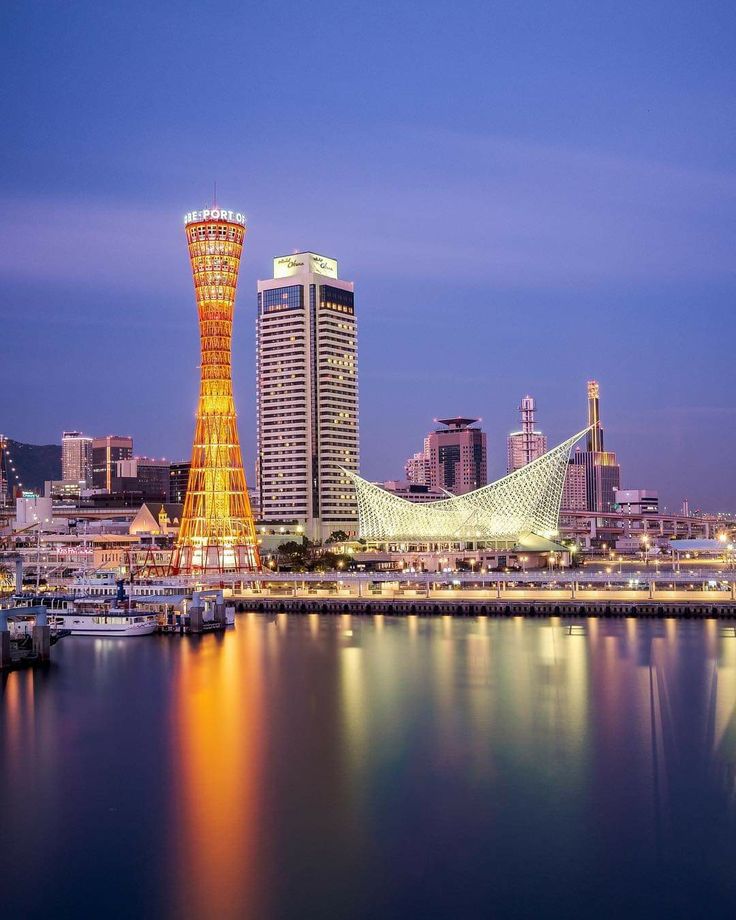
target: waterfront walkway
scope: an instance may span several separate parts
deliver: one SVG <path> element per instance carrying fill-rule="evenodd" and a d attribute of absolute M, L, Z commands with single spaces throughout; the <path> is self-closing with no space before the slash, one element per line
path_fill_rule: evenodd
<path fill-rule="evenodd" d="M 620 575 L 575 574 L 553 577 L 546 573 L 483 575 L 443 573 L 379 574 L 265 574 L 250 582 L 234 586 L 232 600 L 244 610 L 302 613 L 379 613 L 396 615 L 585 616 L 698 617 L 736 618 L 736 577 L 731 573 L 706 577 L 677 572 L 665 575 L 624 573 Z"/>

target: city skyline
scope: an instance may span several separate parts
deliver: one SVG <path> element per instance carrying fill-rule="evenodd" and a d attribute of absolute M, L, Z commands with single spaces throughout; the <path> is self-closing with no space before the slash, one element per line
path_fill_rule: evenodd
<path fill-rule="evenodd" d="M 489 436 L 488 481 L 494 480 L 509 472 L 508 467 L 497 473 L 501 469 L 500 456 L 508 454 L 508 441 L 519 432 L 510 430 L 503 434 L 495 432 Z M 680 499 L 676 496 L 668 503 L 664 500 L 662 504 L 663 509 L 673 512 L 685 504 L 695 511 L 701 511 L 716 513 L 727 513 L 731 510 L 728 506 L 709 507 L 700 503 L 697 499 L 697 490 L 691 489 L 689 493 L 684 494 Z M 629 488 L 661 491 L 653 480 L 649 482 L 647 477 L 651 478 L 650 474 L 645 474 L 644 479 L 648 481 L 645 486 L 635 485 L 629 482 L 629 476 L 625 473 L 621 483 L 621 488 Z M 257 481 L 257 472 L 248 471 L 248 457 L 244 455 L 244 464 L 246 468 L 246 477 L 249 481 L 249 493 L 255 488 L 258 496 Z M 188 464 L 189 460 L 186 456 L 178 457 L 171 451 L 168 456 L 162 456 L 160 459 L 174 465 Z M 374 479 L 379 478 L 386 480 L 397 480 L 396 476 L 385 475 L 387 470 L 381 470 Z M 404 463 L 402 473 L 405 478 L 408 463 L 419 457 L 421 452 L 415 453 Z M 580 459 L 580 448 L 571 457 L 571 464 Z M 135 455 L 136 459 L 153 459 L 143 452 Z M 240 435 L 241 441 L 248 442 L 248 436 L 244 437 L 241 430 Z M 606 429 L 616 431 L 616 425 L 610 426 L 606 424 Z M 101 441 L 114 436 L 107 436 L 94 439 L 96 441 Z M 483 418 L 478 417 L 477 422 L 483 425 Z M 62 462 L 63 460 L 63 436 L 62 439 Z M 257 451 L 254 457 L 254 466 L 256 462 Z M 498 434 L 497 443 L 493 438 Z M 86 435 L 86 432 L 77 432 L 82 435 Z M 667 493 L 666 485 L 663 492 Z M 541 436 L 546 439 L 546 433 Z M 133 440 L 128 437 L 123 440 Z M 52 440 L 50 444 L 57 443 Z M 437 423 L 437 417 L 433 421 Z M 491 458 L 495 461 L 491 464 Z M 591 381 L 587 381 L 589 386 Z"/>
<path fill-rule="evenodd" d="M 268 276 L 272 257 L 298 248 L 332 253 L 359 287 L 361 307 L 361 472 L 371 479 L 396 477 L 433 417 L 461 412 L 481 417 L 489 440 L 489 478 L 505 471 L 503 440 L 516 425 L 515 394 L 535 393 L 542 430 L 554 443 L 586 418 L 579 390 L 587 378 L 599 379 L 606 395 L 606 433 L 625 471 L 624 487 L 658 488 L 663 504 L 722 509 L 736 508 L 736 486 L 726 464 L 736 447 L 736 391 L 729 344 L 734 333 L 732 256 L 733 134 L 726 114 L 733 87 L 728 37 L 733 10 L 724 3 L 713 17 L 618 8 L 602 34 L 597 12 L 562 3 L 554 12 L 473 8 L 477 29 L 442 28 L 446 6 L 429 3 L 412 65 L 397 50 L 417 28 L 409 9 L 394 9 L 388 31 L 362 11 L 350 23 L 352 41 L 340 42 L 341 11 L 328 2 L 319 35 L 336 40 L 336 55 L 347 69 L 341 84 L 299 52 L 270 77 L 268 94 L 247 80 L 231 82 L 227 64 L 241 60 L 240 36 L 256 28 L 264 43 L 248 45 L 251 67 L 265 73 L 272 41 L 313 34 L 307 11 L 289 4 L 272 24 L 267 10 L 235 13 L 229 36 L 196 12 L 170 35 L 160 19 L 144 34 L 133 31 L 136 15 L 85 7 L 69 11 L 15 10 L 4 33 L 5 115 L 17 127 L 5 148 L 0 197 L 12 219 L 0 231 L 0 321 L 7 336 L 24 347 L 8 350 L 0 370 L 3 434 L 29 443 L 58 443 L 62 429 L 133 432 L 142 454 L 185 458 L 196 399 L 197 338 L 191 322 L 192 297 L 179 238 L 181 214 L 208 195 L 215 178 L 223 198 L 244 206 L 251 227 L 250 250 L 242 268 L 234 352 L 234 383 L 246 472 L 251 480 L 255 462 L 255 344 L 256 280 Z M 221 128 L 204 167 L 188 154 L 192 107 L 205 104 Z M 216 41 L 223 69 L 202 82 L 207 96 L 191 81 L 191 48 Z M 252 142 L 281 126 L 285 111 L 294 111 L 302 129 L 298 147 Z M 293 88 L 311 80 L 309 118 Z M 323 143 L 325 122 L 340 130 L 340 144 L 333 149 Z M 509 46 L 515 48 L 515 87 L 505 84 Z M 686 76 L 675 64 L 684 46 L 692 51 Z M 454 55 L 465 61 L 463 74 L 443 62 Z M 429 34 L 443 34 L 443 57 Z M 160 69 L 162 45 L 168 50 L 166 75 Z M 29 356 L 42 371 L 27 374 Z"/>
<path fill-rule="evenodd" d="M 0 544 L 0 846 L 11 855 L 0 920 L 98 917 L 259 920 L 518 917 L 537 920 L 729 917 L 736 911 L 736 644 L 736 378 L 732 363 L 736 328 L 736 4 L 731 0 L 446 0 L 319 3 L 143 0 L 10 3 L 0 9 Z"/>

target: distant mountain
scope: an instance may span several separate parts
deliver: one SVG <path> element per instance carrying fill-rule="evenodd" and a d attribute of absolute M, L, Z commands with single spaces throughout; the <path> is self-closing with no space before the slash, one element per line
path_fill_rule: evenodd
<path fill-rule="evenodd" d="M 14 465 L 19 479 L 22 483 L 24 490 L 31 490 L 42 492 L 45 480 L 61 480 L 61 445 L 35 445 L 19 442 L 6 438 L 7 452 Z M 12 470 L 8 469 L 8 484 L 10 488 L 17 484 Z"/>

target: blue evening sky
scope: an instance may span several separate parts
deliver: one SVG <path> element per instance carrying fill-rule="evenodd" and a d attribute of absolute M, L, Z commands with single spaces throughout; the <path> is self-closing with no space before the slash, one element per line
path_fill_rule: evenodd
<path fill-rule="evenodd" d="M 254 335 L 256 278 L 270 276 L 272 256 L 307 248 L 339 259 L 341 276 L 355 281 L 360 327 L 361 449 L 364 475 L 395 479 L 437 416 L 478 414 L 488 434 L 491 474 L 505 471 L 505 433 L 516 425 L 518 399 L 527 392 L 537 396 L 540 425 L 554 443 L 584 425 L 586 378 L 600 379 L 607 446 L 619 452 L 625 486 L 657 488 L 670 508 L 687 496 L 693 507 L 736 510 L 735 242 L 736 5 L 732 2 L 588 2 L 467 2 L 182 2 L 4 2 L 0 10 L 0 203 L 0 430 L 18 440 L 59 443 L 62 427 L 135 435 L 137 452 L 178 457 L 189 455 L 197 390 L 197 324 L 181 219 L 184 211 L 209 204 L 214 179 L 222 205 L 247 212 L 249 227 L 235 325 L 235 384 L 247 473 L 252 480 L 254 441 Z"/>

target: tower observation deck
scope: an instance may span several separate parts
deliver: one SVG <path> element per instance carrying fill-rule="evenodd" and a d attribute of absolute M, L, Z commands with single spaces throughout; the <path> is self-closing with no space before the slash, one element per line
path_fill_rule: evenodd
<path fill-rule="evenodd" d="M 237 281 L 246 228 L 243 214 L 214 207 L 188 213 L 184 219 L 199 318 L 201 352 L 200 387 L 188 485 L 177 544 L 172 561 L 172 572 L 179 574 L 251 572 L 260 567 L 254 523 L 243 466 L 232 387 L 231 359 L 232 349 L 232 324 Z"/>

